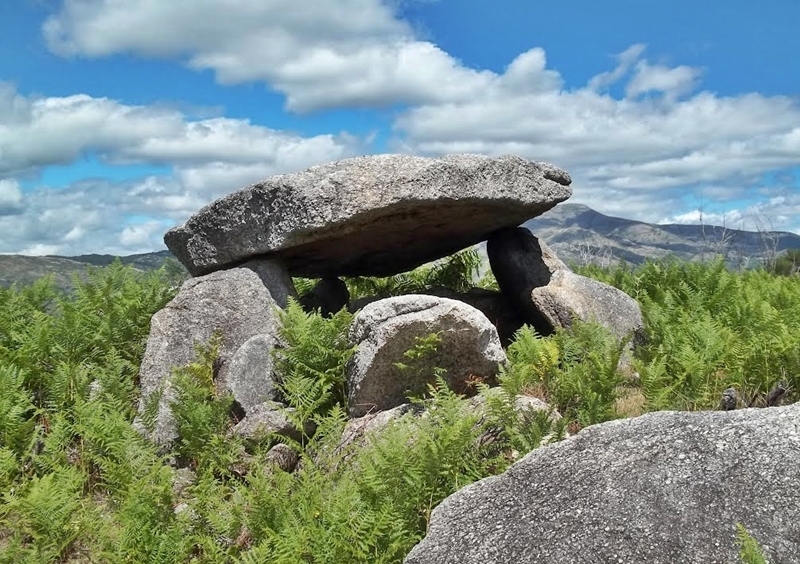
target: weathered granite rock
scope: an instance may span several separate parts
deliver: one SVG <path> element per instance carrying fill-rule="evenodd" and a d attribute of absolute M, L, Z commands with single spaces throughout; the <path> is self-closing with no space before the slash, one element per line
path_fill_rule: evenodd
<path fill-rule="evenodd" d="M 432 370 L 401 370 L 395 363 L 414 364 L 403 354 L 415 345 L 415 338 L 439 332 L 441 342 L 437 350 L 424 359 L 424 366 L 445 368 L 444 380 L 455 390 L 462 389 L 473 377 L 489 382 L 495 377 L 501 364 L 507 362 L 495 328 L 481 312 L 463 302 L 423 295 L 408 295 L 381 300 L 368 305 L 355 316 L 349 335 L 350 341 L 358 347 L 347 366 L 348 409 L 351 417 L 360 417 L 373 410 L 385 410 L 403 404 L 409 395 L 424 395 L 428 384 L 436 380 Z"/>
<path fill-rule="evenodd" d="M 437 159 L 400 155 L 378 155 L 348 159 L 313 167 L 304 172 L 275 176 L 233 193 L 201 209 L 182 226 L 172 229 L 164 236 L 167 246 L 192 274 L 199 275 L 236 264 L 251 257 L 268 254 L 284 260 L 292 276 L 325 277 L 348 275 L 386 276 L 402 272 L 480 242 L 499 228 L 517 225 L 544 212 L 571 196 L 570 177 L 566 172 L 551 165 L 511 156 L 497 158 L 475 155 L 453 155 Z"/>
<path fill-rule="evenodd" d="M 186 280 L 174 299 L 152 317 L 150 333 L 140 369 L 141 397 L 138 417 L 134 424 L 137 429 L 156 443 L 166 445 L 175 440 L 177 432 L 169 405 L 175 400 L 175 391 L 170 382 L 172 369 L 195 361 L 195 345 L 208 343 L 215 331 L 222 336 L 216 377 L 227 382 L 231 357 L 247 340 L 256 335 L 276 335 L 278 326 L 276 306 L 284 307 L 288 296 L 294 292 L 291 279 L 278 261 L 254 260 L 236 268 Z M 159 396 L 152 430 L 147 429 L 141 418 L 148 401 Z"/>
<path fill-rule="evenodd" d="M 514 307 L 503 293 L 481 288 L 473 288 L 466 292 L 459 292 L 443 287 L 437 287 L 424 291 L 425 295 L 447 298 L 463 302 L 481 311 L 493 324 L 496 328 L 502 345 L 506 347 L 512 342 L 515 334 L 525 322 L 518 309 Z M 378 297 L 363 297 L 352 301 L 348 305 L 348 311 L 354 313 L 370 304 L 383 299 Z"/>
<path fill-rule="evenodd" d="M 454 493 L 433 511 L 427 536 L 404 560 L 405 564 L 590 564 L 612 562 L 659 564 L 698 562 L 713 564 L 740 564 L 735 532 L 739 522 L 760 542 L 770 563 L 796 563 L 800 554 L 800 490 L 797 486 L 800 463 L 800 403 L 788 407 L 687 413 L 663 412 L 591 426 L 565 441 L 534 450 L 502 475 L 485 479 Z"/>
<path fill-rule="evenodd" d="M 512 342 L 515 334 L 522 326 L 526 322 L 518 309 L 513 305 L 506 295 L 500 292 L 475 287 L 467 292 L 458 292 L 445 288 L 432 288 L 425 293 L 427 294 L 461 301 L 481 311 L 493 324 L 496 328 L 502 345 L 506 347 Z"/>
<path fill-rule="evenodd" d="M 645 339 L 644 322 L 639 304 L 631 297 L 617 288 L 577 274 L 567 269 L 560 269 L 553 272 L 550 282 L 546 286 L 535 288 L 531 293 L 530 298 L 533 304 L 540 313 L 545 323 L 544 332 L 548 333 L 559 327 L 570 328 L 574 317 L 584 321 L 595 321 L 606 327 L 619 339 L 632 335 L 632 347 L 641 344 Z"/>
<path fill-rule="evenodd" d="M 219 386 L 231 392 L 235 400 L 245 412 L 249 412 L 253 407 L 267 401 L 276 399 L 277 391 L 273 368 L 272 351 L 278 342 L 274 334 L 258 334 L 250 338 L 233 354 L 225 374 L 224 381 L 220 381 Z"/>
<path fill-rule="evenodd" d="M 321 315 L 325 317 L 329 317 L 348 305 L 350 299 L 350 295 L 346 285 L 340 278 L 323 278 L 317 282 L 311 291 L 301 297 L 300 301 L 301 305 L 305 311 L 319 310 Z"/>
<path fill-rule="evenodd" d="M 269 449 L 265 456 L 265 463 L 269 466 L 288 472 L 292 472 L 296 467 L 300 459 L 298 454 L 294 449 L 283 443 L 277 443 Z"/>
<path fill-rule="evenodd" d="M 231 433 L 244 439 L 257 440 L 272 434 L 282 435 L 299 441 L 302 437 L 301 431 L 292 423 L 287 414 L 293 412 L 293 408 L 287 407 L 277 402 L 269 401 L 252 407 L 245 417 L 232 428 Z M 313 434 L 314 426 L 310 422 L 305 425 L 306 434 Z"/>
<path fill-rule="evenodd" d="M 551 420 L 555 421 L 561 419 L 561 414 L 554 410 L 542 399 L 527 395 L 519 394 L 513 398 L 513 407 L 515 411 L 519 416 L 523 416 L 527 411 L 545 411 L 550 413 Z M 493 387 L 469 399 L 467 403 L 469 409 L 481 413 L 485 412 L 487 408 L 487 403 L 489 398 L 501 396 L 510 399 L 505 391 L 499 387 Z"/>
<path fill-rule="evenodd" d="M 546 412 L 552 429 L 554 423 L 562 419 L 561 413 L 552 408 L 544 401 L 538 398 L 527 395 L 518 394 L 512 398 L 505 390 L 498 386 L 484 390 L 479 394 L 465 401 L 464 408 L 470 412 L 479 416 L 479 425 L 484 426 L 490 414 L 489 405 L 489 400 L 502 400 L 513 409 L 517 417 L 517 421 L 521 423 L 536 412 Z M 483 445 L 494 443 L 503 429 L 490 427 L 482 432 L 477 441 L 477 445 Z M 552 432 L 544 436 L 541 444 L 546 444 L 555 439 L 556 433 Z M 528 452 L 521 452 L 513 451 L 514 460 Z"/>
<path fill-rule="evenodd" d="M 363 416 L 349 420 L 345 426 L 342 435 L 337 451 L 343 450 L 348 448 L 353 444 L 362 445 L 366 443 L 367 437 L 384 429 L 392 422 L 397 420 L 408 413 L 418 414 L 418 411 L 410 404 L 402 404 L 391 409 L 380 411 L 370 412 Z"/>
<path fill-rule="evenodd" d="M 547 319 L 531 300 L 531 292 L 536 288 L 548 286 L 554 271 L 567 270 L 566 266 L 544 242 L 536 238 L 528 229 L 520 227 L 509 227 L 495 232 L 487 239 L 487 253 L 491 268 L 499 287 L 522 319 L 543 335 L 553 331 Z"/>

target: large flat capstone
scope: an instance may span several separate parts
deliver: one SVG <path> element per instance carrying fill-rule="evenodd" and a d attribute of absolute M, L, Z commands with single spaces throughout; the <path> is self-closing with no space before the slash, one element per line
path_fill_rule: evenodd
<path fill-rule="evenodd" d="M 491 232 L 504 227 L 514 226 L 539 215 L 571 196 L 570 175 L 556 167 L 511 156 L 497 158 L 475 155 L 453 155 L 435 159 L 403 155 L 378 155 L 347 159 L 313 167 L 304 172 L 275 176 L 226 196 L 201 209 L 182 226 L 171 229 L 165 236 L 165 244 L 194 276 L 226 268 L 259 255 L 281 258 L 292 276 L 319 277 L 352 276 L 386 276 L 403 272 L 485 240 Z"/>

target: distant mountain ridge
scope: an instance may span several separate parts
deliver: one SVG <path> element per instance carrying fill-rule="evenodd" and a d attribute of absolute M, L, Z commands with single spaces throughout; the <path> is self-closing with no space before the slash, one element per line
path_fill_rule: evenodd
<path fill-rule="evenodd" d="M 604 215 L 582 204 L 565 203 L 523 224 L 538 237 L 547 242 L 564 261 L 582 264 L 588 262 L 615 262 L 622 260 L 632 264 L 640 264 L 648 259 L 663 259 L 671 257 L 690 261 L 708 259 L 715 255 L 723 255 L 732 266 L 753 267 L 759 265 L 763 260 L 788 249 L 800 248 L 800 234 L 773 231 L 755 232 L 712 226 L 681 224 L 655 224 Z"/>
<path fill-rule="evenodd" d="M 760 265 L 762 260 L 787 249 L 800 248 L 800 235 L 786 232 L 751 232 L 720 227 L 681 224 L 659 225 L 604 215 L 582 204 L 562 203 L 544 214 L 523 224 L 537 236 L 547 242 L 565 262 L 580 264 L 592 262 L 608 265 L 623 260 L 632 264 L 640 264 L 648 259 L 664 259 L 671 256 L 688 261 L 707 259 L 717 254 L 723 254 L 732 266 L 752 267 Z M 158 268 L 174 255 L 166 250 L 137 254 L 119 257 L 106 254 L 89 254 L 69 257 L 49 256 L 0 255 L 0 287 L 6 287 L 16 283 L 29 284 L 45 275 L 52 274 L 58 287 L 67 288 L 71 287 L 73 275 L 85 275 L 87 265 L 108 266 L 118 257 L 123 263 L 144 271 Z"/>
<path fill-rule="evenodd" d="M 115 259 L 119 259 L 122 263 L 143 271 L 154 270 L 161 267 L 166 260 L 174 257 L 168 250 L 138 254 L 119 257 L 112 255 L 89 254 L 71 257 L 51 256 L 0 255 L 0 287 L 8 287 L 14 284 L 27 285 L 32 283 L 46 275 L 53 275 L 55 286 L 61 289 L 67 289 L 73 286 L 73 276 L 85 276 L 88 266 L 94 266 L 101 267 L 110 265 Z"/>
<path fill-rule="evenodd" d="M 168 258 L 175 259 L 170 251 L 164 250 L 155 252 L 129 255 L 120 257 L 114 255 L 104 254 L 88 254 L 69 257 L 52 257 L 55 258 L 66 258 L 73 261 L 89 264 L 96 266 L 107 266 L 113 263 L 116 259 L 120 259 L 123 264 L 129 265 L 142 270 L 148 270 L 160 268 Z"/>

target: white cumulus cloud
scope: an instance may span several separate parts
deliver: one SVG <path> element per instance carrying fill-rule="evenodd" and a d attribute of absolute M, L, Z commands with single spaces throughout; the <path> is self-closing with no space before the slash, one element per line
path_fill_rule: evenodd
<path fill-rule="evenodd" d="M 399 150 L 420 154 L 439 155 L 454 152 L 471 152 L 498 155 L 511 153 L 555 163 L 571 172 L 576 199 L 602 211 L 657 222 L 670 207 L 685 208 L 681 195 L 709 186 L 727 186 L 733 195 L 757 184 L 764 173 L 800 167 L 800 103 L 787 96 L 766 96 L 756 93 L 722 97 L 707 91 L 692 92 L 701 71 L 680 66 L 670 69 L 643 60 L 644 47 L 636 44 L 619 55 L 616 69 L 591 78 L 584 88 L 563 89 L 556 73 L 544 65 L 532 66 L 539 77 L 529 88 L 508 87 L 518 61 L 530 54 L 521 54 L 503 73 L 492 76 L 488 87 L 478 89 L 469 100 L 422 104 L 400 113 L 395 123 L 395 145 Z M 618 99 L 603 91 L 611 85 L 627 79 L 628 96 Z"/>
<path fill-rule="evenodd" d="M 399 19 L 390 5 L 379 0 L 316 0 L 312 3 L 286 0 L 239 0 L 233 3 L 214 0 L 144 0 L 136 2 L 117 0 L 66 0 L 60 11 L 43 23 L 43 34 L 52 51 L 65 56 L 101 57 L 119 53 L 133 53 L 141 56 L 178 59 L 196 70 L 211 69 L 222 84 L 262 81 L 287 95 L 287 108 L 299 111 L 338 106 L 372 106 L 411 100 L 421 102 L 469 95 L 469 87 L 482 80 L 482 72 L 466 68 L 432 43 L 414 40 L 412 27 Z"/>
<path fill-rule="evenodd" d="M 635 97 L 642 94 L 653 92 L 662 93 L 668 98 L 673 99 L 691 92 L 699 81 L 702 70 L 682 65 L 672 68 L 661 65 L 652 65 L 645 61 L 639 61 L 636 66 L 634 75 L 626 88 L 626 96 Z"/>
<path fill-rule="evenodd" d="M 0 252 L 31 254 L 77 254 L 100 251 L 126 254 L 163 247 L 161 236 L 167 228 L 182 221 L 208 202 L 267 176 L 305 169 L 321 162 L 336 160 L 364 152 L 365 141 L 345 133 L 325 134 L 307 137 L 254 124 L 248 121 L 220 117 L 193 119 L 173 107 L 127 105 L 118 101 L 81 94 L 63 97 L 25 97 L 6 84 L 0 86 Z M 71 164 L 91 154 L 110 166 L 134 163 L 168 166 L 170 172 L 122 183 L 99 179 L 79 181 L 57 190 L 45 185 L 22 193 L 18 179 L 25 177 L 28 181 L 47 166 Z M 121 228 L 131 214 L 150 219 L 146 224 Z"/>
<path fill-rule="evenodd" d="M 20 208 L 23 196 L 18 182 L 14 179 L 0 179 L 0 216 L 16 213 Z"/>
<path fill-rule="evenodd" d="M 37 170 L 44 166 L 72 163 L 86 153 L 94 153 L 112 163 L 152 163 L 188 166 L 217 162 L 249 164 L 256 163 L 270 163 L 275 170 L 284 171 L 310 166 L 324 160 L 332 160 L 356 152 L 361 141 L 346 134 L 325 134 L 309 138 L 252 124 L 248 121 L 224 118 L 190 119 L 178 110 L 155 106 L 131 106 L 114 100 L 81 94 L 64 97 L 26 97 L 16 93 L 9 84 L 0 84 L 0 175 L 13 175 Z"/>
<path fill-rule="evenodd" d="M 137 247 L 143 249 L 153 249 L 153 238 L 163 236 L 163 227 L 161 223 L 157 221 L 148 221 L 144 223 L 124 227 L 120 234 L 120 243 L 126 247 Z"/>
<path fill-rule="evenodd" d="M 557 69 L 548 68 L 545 50 L 534 46 L 512 59 L 504 70 L 472 69 L 431 41 L 418 39 L 412 26 L 398 17 L 394 3 L 377 0 L 317 0 L 313 3 L 284 0 L 66 0 L 41 28 L 51 50 L 66 57 L 105 57 L 120 53 L 178 61 L 192 69 L 212 71 L 220 83 L 260 82 L 285 95 L 287 109 L 300 112 L 331 108 L 397 106 L 391 143 L 396 150 L 429 156 L 464 151 L 496 155 L 511 153 L 560 165 L 572 174 L 576 200 L 605 212 L 652 221 L 679 217 L 687 211 L 685 195 L 705 189 L 716 202 L 754 196 L 756 186 L 764 189 L 763 202 L 748 210 L 736 203 L 738 213 L 774 213 L 783 226 L 797 228 L 799 206 L 789 193 L 781 205 L 770 203 L 781 186 L 765 185 L 762 176 L 800 167 L 800 106 L 794 98 L 747 93 L 724 96 L 702 89 L 703 69 L 648 59 L 644 43 L 634 43 L 610 60 L 610 70 L 589 78 L 584 86 L 566 87 Z M 30 98 L 0 84 L 0 177 L 13 177 L 54 164 L 71 162 L 88 151 L 111 163 L 141 162 L 171 165 L 173 174 L 104 186 L 114 194 L 77 184 L 69 189 L 85 214 L 93 196 L 128 213 L 138 213 L 164 222 L 179 221 L 212 198 L 258 178 L 364 152 L 361 141 L 340 133 L 307 138 L 224 117 L 191 119 L 175 108 L 125 105 L 117 101 L 80 94 L 58 98 Z M 46 208 L 44 190 L 25 196 L 12 218 L 34 218 L 33 210 Z M 15 228 L 7 221 L 0 228 L 0 240 Z M 76 226 L 74 222 L 58 232 L 63 236 Z M 88 238 L 93 227 L 81 226 Z"/>

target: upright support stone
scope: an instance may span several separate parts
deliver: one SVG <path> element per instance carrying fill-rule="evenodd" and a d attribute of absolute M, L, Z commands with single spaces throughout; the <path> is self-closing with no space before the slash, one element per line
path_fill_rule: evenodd
<path fill-rule="evenodd" d="M 145 353 L 140 367 L 141 397 L 138 416 L 135 425 L 143 434 L 158 444 L 167 445 L 177 437 L 177 430 L 170 404 L 178 398 L 172 380 L 173 369 L 195 361 L 195 346 L 206 344 L 217 331 L 221 337 L 216 377 L 223 383 L 229 376 L 231 359 L 244 343 L 256 335 L 266 336 L 275 341 L 278 330 L 277 307 L 286 305 L 287 298 L 294 293 L 292 282 L 282 265 L 275 261 L 256 260 L 246 263 L 238 267 L 187 280 L 173 300 L 153 316 Z M 265 379 L 265 395 L 271 393 L 272 381 Z M 149 405 L 154 411 L 154 418 L 144 417 Z M 261 395 L 252 390 L 254 382 L 248 384 L 248 394 Z M 157 405 L 150 406 L 151 401 L 158 401 Z"/>
<path fill-rule="evenodd" d="M 635 300 L 617 288 L 572 272 L 545 243 L 536 238 L 528 229 L 519 227 L 499 230 L 491 235 L 487 242 L 487 251 L 493 273 L 501 290 L 512 304 L 521 312 L 525 322 L 534 327 L 540 334 L 547 335 L 559 328 L 570 328 L 574 319 L 597 322 L 609 329 L 619 340 L 632 335 L 632 345 L 636 346 L 644 341 L 644 323 L 640 307 Z"/>
<path fill-rule="evenodd" d="M 567 269 L 566 265 L 559 259 L 547 245 L 539 240 L 527 229 L 520 227 L 510 227 L 493 232 L 487 241 L 487 251 L 492 271 L 502 292 L 521 315 L 524 321 L 534 327 L 539 332 L 545 334 L 552 332 L 553 327 L 531 301 L 531 292 L 536 288 L 547 286 L 553 273 L 560 269 Z"/>
<path fill-rule="evenodd" d="M 322 316 L 329 317 L 336 313 L 347 306 L 350 299 L 350 295 L 346 285 L 341 279 L 333 277 L 320 279 L 310 292 L 304 295 L 300 300 L 304 310 L 308 311 L 319 310 Z"/>

